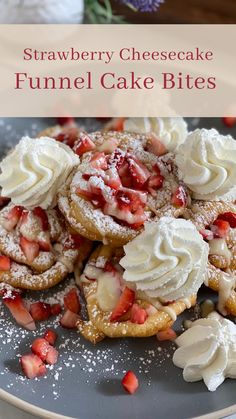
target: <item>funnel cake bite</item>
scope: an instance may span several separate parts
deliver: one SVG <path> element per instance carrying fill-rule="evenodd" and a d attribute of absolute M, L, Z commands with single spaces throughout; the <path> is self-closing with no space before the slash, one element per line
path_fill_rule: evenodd
<path fill-rule="evenodd" d="M 81 163 L 75 171 L 65 188 L 60 191 L 58 203 L 59 208 L 73 229 L 89 239 L 101 241 L 105 244 L 120 246 L 128 242 L 136 236 L 143 228 L 145 221 L 157 218 L 164 214 L 175 216 L 181 215 L 188 203 L 188 194 L 186 188 L 180 183 L 175 175 L 175 168 L 173 164 L 173 156 L 166 153 L 161 142 L 151 135 L 142 135 L 126 133 L 109 132 L 103 133 L 97 132 L 88 135 L 95 147 L 81 155 Z"/>
<path fill-rule="evenodd" d="M 39 207 L 37 207 L 32 210 L 27 210 L 22 207 L 11 204 L 1 211 L 0 216 L 0 282 L 4 282 L 16 287 L 37 290 L 47 289 L 56 284 L 66 277 L 68 273 L 73 271 L 75 261 L 79 258 L 79 262 L 88 255 L 86 240 L 78 235 L 70 234 L 65 227 L 63 220 L 56 210 L 50 210 L 46 211 Z M 1 268 L 1 258 L 4 265 Z"/>
<path fill-rule="evenodd" d="M 147 337 L 155 334 L 170 327 L 181 312 L 195 304 L 197 293 L 205 278 L 207 263 L 208 247 L 194 225 L 189 221 L 167 217 L 163 217 L 160 221 L 146 224 L 143 232 L 123 248 L 117 248 L 101 245 L 92 254 L 79 281 L 86 298 L 89 321 L 78 321 L 78 328 L 85 338 L 95 342 L 105 336 L 112 337 Z"/>
<path fill-rule="evenodd" d="M 219 293 L 218 309 L 224 315 L 229 314 L 236 315 L 236 204 L 228 202 L 213 202 L 195 201 L 191 208 L 186 211 L 186 217 L 192 220 L 205 239 L 209 244 L 209 260 L 208 264 L 207 277 L 204 284 Z"/>

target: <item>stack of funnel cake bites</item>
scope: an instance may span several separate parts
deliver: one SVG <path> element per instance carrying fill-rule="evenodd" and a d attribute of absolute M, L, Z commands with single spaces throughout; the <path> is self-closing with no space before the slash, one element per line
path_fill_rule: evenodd
<path fill-rule="evenodd" d="M 12 152 L 1 162 L 0 186 L 3 194 L 12 200 L 0 212 L 0 269 L 0 281 L 25 289 L 46 289 L 63 280 L 69 273 L 74 272 L 76 281 L 86 301 L 88 318 L 79 320 L 77 324 L 79 332 L 93 344 L 107 337 L 147 337 L 169 328 L 180 313 L 196 304 L 198 291 L 203 284 L 218 292 L 218 309 L 223 315 L 236 313 L 235 274 L 236 188 L 235 184 L 236 166 L 236 143 L 231 136 L 224 137 L 215 130 L 197 130 L 188 134 L 186 124 L 182 118 L 152 119 L 151 124 L 143 118 L 137 121 L 126 120 L 126 127 L 138 127 L 135 133 L 126 131 L 110 131 L 87 133 L 73 125 L 49 128 L 36 139 L 23 138 Z M 145 132 L 145 127 L 154 128 L 149 132 Z"/>

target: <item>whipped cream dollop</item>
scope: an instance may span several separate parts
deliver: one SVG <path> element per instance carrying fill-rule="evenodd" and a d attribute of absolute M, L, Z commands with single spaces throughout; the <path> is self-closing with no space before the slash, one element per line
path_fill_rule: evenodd
<path fill-rule="evenodd" d="M 183 376 L 186 382 L 194 382 L 203 379 L 209 391 L 215 391 L 219 385 L 223 383 L 226 378 L 236 378 L 236 325 L 231 321 L 224 318 L 214 311 L 206 318 L 197 320 L 192 323 L 189 329 L 176 339 L 176 344 L 180 347 L 174 352 L 173 361 L 175 365 L 183 369 Z"/>
<path fill-rule="evenodd" d="M 230 135 L 226 136 L 220 135 L 217 130 L 213 129 L 208 130 L 204 129 L 198 129 L 189 134 L 184 144 L 179 147 L 176 157 L 176 163 L 179 169 L 180 176 L 185 183 L 193 193 L 193 198 L 204 200 L 219 200 L 224 199 L 232 201 L 236 200 L 236 141 Z"/>
<path fill-rule="evenodd" d="M 32 208 L 36 206 L 40 206 L 44 209 L 55 206 L 55 200 L 58 190 L 65 182 L 73 167 L 79 164 L 79 159 L 71 149 L 66 145 L 48 137 L 42 137 L 38 139 L 32 139 L 28 137 L 23 137 L 19 143 L 11 153 L 1 162 L 0 167 L 2 172 L 0 175 L 0 185 L 2 188 L 2 195 L 11 198 L 14 204 L 21 205 L 27 208 Z"/>
<path fill-rule="evenodd" d="M 196 293 L 203 283 L 205 278 L 208 256 L 208 245 L 204 240 L 191 221 L 166 217 L 162 217 L 158 222 L 146 223 L 144 231 L 124 247 L 125 255 L 120 262 L 121 266 L 125 269 L 124 274 L 124 280 L 131 284 L 135 285 L 136 289 L 144 292 L 147 296 L 160 299 L 164 301 L 170 301 L 188 297 Z"/>
<path fill-rule="evenodd" d="M 186 138 L 188 133 L 187 129 L 187 125 L 183 118 L 179 117 L 168 117 L 164 118 L 152 117 L 146 117 L 142 118 L 129 118 L 125 120 L 124 125 L 124 130 L 137 133 L 143 133 L 143 134 L 152 132 L 156 134 L 158 138 L 163 142 L 166 147 L 168 151 L 175 151 L 180 144 L 184 142 Z"/>

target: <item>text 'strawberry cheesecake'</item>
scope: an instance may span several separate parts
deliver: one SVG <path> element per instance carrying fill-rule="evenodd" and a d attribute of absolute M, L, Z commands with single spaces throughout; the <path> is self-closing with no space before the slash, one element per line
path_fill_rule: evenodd
<path fill-rule="evenodd" d="M 198 129 L 189 134 L 185 142 L 178 148 L 175 161 L 179 169 L 179 175 L 183 181 L 193 193 L 193 198 L 201 200 L 212 201 L 229 201 L 233 202 L 236 198 L 236 141 L 230 135 L 226 136 L 221 135 L 214 129 L 209 130 L 203 129 Z"/>
<path fill-rule="evenodd" d="M 160 216 L 164 213 L 178 216 L 183 212 L 188 203 L 188 194 L 186 189 L 176 178 L 172 154 L 167 154 L 164 146 L 159 140 L 152 136 L 125 133 L 109 132 L 102 134 L 98 132 L 87 135 L 82 148 L 81 139 L 74 148 L 75 152 L 80 153 L 81 163 L 65 189 L 61 193 L 59 197 L 59 207 L 69 223 L 76 231 L 88 238 L 118 245 L 126 243 L 136 236 L 143 228 L 145 221 Z"/>
<path fill-rule="evenodd" d="M 147 117 L 143 118 L 129 118 L 125 119 L 123 126 L 125 131 L 133 132 L 141 134 L 153 133 L 164 145 L 168 151 L 175 151 L 178 147 L 181 144 L 185 141 L 188 133 L 187 124 L 184 119 L 180 117 L 167 118 L 151 117 Z"/>
<path fill-rule="evenodd" d="M 136 337 L 151 336 L 170 326 L 181 312 L 195 303 L 196 295 L 206 276 L 208 247 L 194 225 L 189 221 L 167 217 L 162 217 L 159 221 L 146 224 L 145 229 L 140 235 L 123 248 L 114 248 L 107 246 L 99 246 L 90 258 L 79 281 L 85 294 L 89 316 L 89 322 L 78 322 L 78 328 L 85 337 L 95 341 L 100 340 L 102 336 L 115 337 L 129 336 Z"/>
<path fill-rule="evenodd" d="M 33 208 L 40 205 L 43 209 L 56 206 L 56 197 L 58 190 L 65 182 L 72 169 L 79 164 L 79 159 L 67 145 L 58 142 L 53 139 L 46 137 L 42 137 L 36 140 L 24 136 L 19 143 L 0 164 L 1 171 L 0 178 L 0 184 L 3 196 L 10 198 L 15 205 L 21 205 L 27 208 Z"/>
<path fill-rule="evenodd" d="M 197 320 L 192 323 L 189 329 L 179 336 L 176 340 L 178 347 L 173 356 L 173 361 L 176 366 L 182 368 L 185 381 L 192 382 L 203 380 L 209 391 L 214 391 L 223 383 L 226 378 L 236 378 L 236 325 L 231 321 L 224 318 L 214 311 L 206 318 Z"/>

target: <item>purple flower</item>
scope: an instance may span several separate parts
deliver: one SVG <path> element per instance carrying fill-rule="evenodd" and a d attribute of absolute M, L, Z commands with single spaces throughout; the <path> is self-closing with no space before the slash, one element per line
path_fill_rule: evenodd
<path fill-rule="evenodd" d="M 160 4 L 164 2 L 164 0 L 120 0 L 121 3 L 126 5 L 137 10 L 137 11 L 146 12 L 153 12 L 157 10 L 160 5 Z"/>

